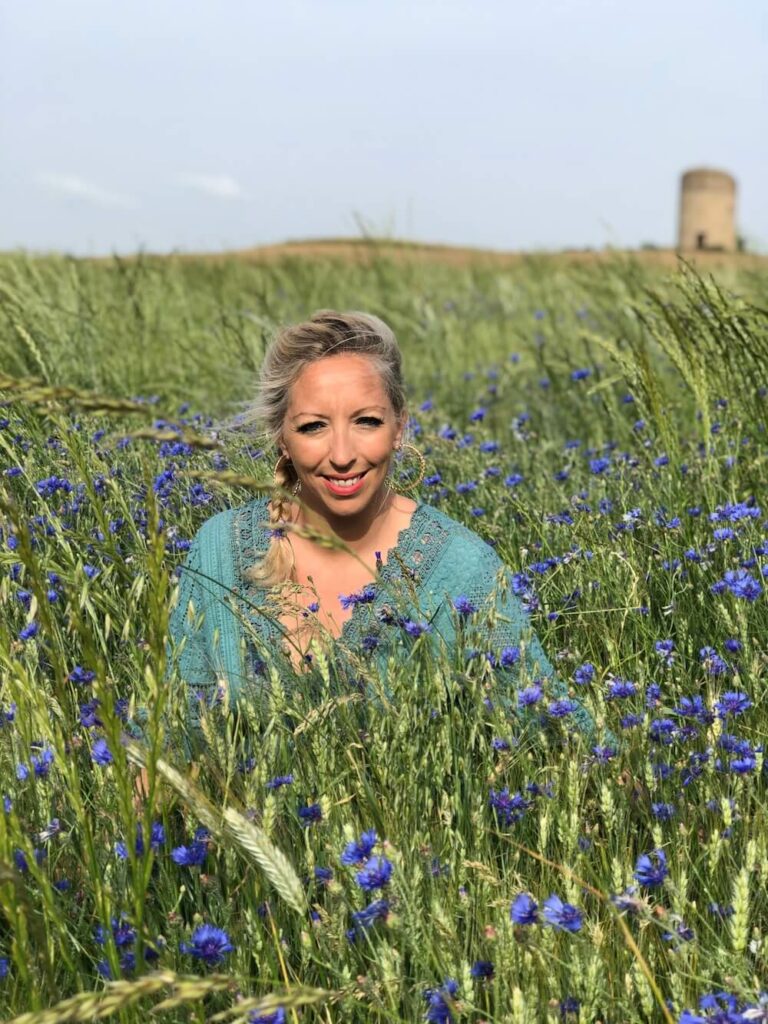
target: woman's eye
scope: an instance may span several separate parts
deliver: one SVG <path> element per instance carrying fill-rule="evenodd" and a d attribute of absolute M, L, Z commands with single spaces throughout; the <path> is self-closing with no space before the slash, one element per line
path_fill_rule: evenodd
<path fill-rule="evenodd" d="M 381 426 L 383 422 L 382 420 L 376 417 L 362 417 L 358 422 L 368 425 L 375 426 Z"/>
<path fill-rule="evenodd" d="M 300 425 L 297 429 L 299 433 L 311 433 L 322 427 L 324 425 L 318 421 L 314 421 Z"/>

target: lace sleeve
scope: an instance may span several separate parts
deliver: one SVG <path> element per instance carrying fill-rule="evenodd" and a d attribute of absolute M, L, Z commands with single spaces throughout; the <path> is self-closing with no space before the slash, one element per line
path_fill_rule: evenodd
<path fill-rule="evenodd" d="M 187 688 L 189 720 L 192 725 L 199 725 L 199 707 L 201 699 L 210 699 L 217 684 L 217 676 L 210 654 L 209 633 L 211 626 L 212 609 L 210 596 L 205 586 L 201 549 L 203 542 L 200 530 L 193 540 L 185 561 L 179 570 L 179 586 L 178 599 L 169 617 L 169 640 L 168 657 L 169 673 L 175 665 L 182 684 Z"/>

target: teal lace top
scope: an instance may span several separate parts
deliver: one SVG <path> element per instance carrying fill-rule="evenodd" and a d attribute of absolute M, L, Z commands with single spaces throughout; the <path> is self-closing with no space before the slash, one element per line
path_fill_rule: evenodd
<path fill-rule="evenodd" d="M 515 686 L 524 662 L 531 678 L 542 678 L 547 699 L 567 696 L 567 688 L 558 678 L 537 637 L 531 633 L 525 609 L 511 589 L 511 575 L 491 546 L 470 530 L 430 505 L 420 503 L 370 586 L 353 596 L 354 608 L 333 648 L 334 657 L 369 666 L 373 658 L 379 673 L 385 673 L 388 657 L 408 658 L 414 636 L 427 624 L 430 643 L 445 643 L 452 654 L 457 644 L 458 617 L 453 601 L 461 595 L 476 608 L 476 653 L 505 668 L 503 674 Z M 190 721 L 198 722 L 200 703 L 211 702 L 223 686 L 232 700 L 252 699 L 268 684 L 270 669 L 275 667 L 283 679 L 295 676 L 277 614 L 275 591 L 247 580 L 245 571 L 266 551 L 270 538 L 267 499 L 260 497 L 238 508 L 218 513 L 203 524 L 193 541 L 180 574 L 180 593 L 170 619 L 171 652 L 178 662 L 179 677 L 189 689 Z M 568 720 L 591 737 L 595 726 L 587 710 L 578 704 Z"/>

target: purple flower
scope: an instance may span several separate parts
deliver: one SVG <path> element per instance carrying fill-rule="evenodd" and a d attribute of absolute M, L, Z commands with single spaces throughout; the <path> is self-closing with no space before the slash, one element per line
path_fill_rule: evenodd
<path fill-rule="evenodd" d="M 294 782 L 294 776 L 290 774 L 283 776 L 277 776 L 267 781 L 265 785 L 266 789 L 275 790 L 283 786 L 289 785 Z"/>
<path fill-rule="evenodd" d="M 564 718 L 576 711 L 578 707 L 578 702 L 568 698 L 562 698 L 551 702 L 548 707 L 548 714 L 554 718 Z"/>
<path fill-rule="evenodd" d="M 559 930 L 563 930 L 575 933 L 581 929 L 583 921 L 583 916 L 581 911 L 570 903 L 564 903 L 557 895 L 553 894 L 543 903 L 543 914 L 545 923 Z"/>
<path fill-rule="evenodd" d="M 516 896 L 510 907 L 510 917 L 514 924 L 521 926 L 527 926 L 534 925 L 539 923 L 538 910 L 538 905 L 528 893 L 522 892 Z"/>
<path fill-rule="evenodd" d="M 637 688 L 635 683 L 629 680 L 615 679 L 610 682 L 606 699 L 610 700 L 615 699 L 626 699 L 635 695 Z"/>
<path fill-rule="evenodd" d="M 95 677 L 95 672 L 85 669 L 78 665 L 77 665 L 68 676 L 68 680 L 79 685 L 84 685 L 91 682 Z"/>
<path fill-rule="evenodd" d="M 402 624 L 406 632 L 410 637 L 417 638 L 424 634 L 432 631 L 432 626 L 426 622 L 417 622 L 406 618 Z"/>
<path fill-rule="evenodd" d="M 384 857 L 372 856 L 367 862 L 363 868 L 355 874 L 356 880 L 359 886 L 366 892 L 371 892 L 388 884 L 390 880 L 393 868 L 392 863 Z"/>
<path fill-rule="evenodd" d="M 92 746 L 91 757 L 92 761 L 96 764 L 103 767 L 110 765 L 115 760 L 109 748 L 107 742 L 104 738 L 98 738 Z"/>
<path fill-rule="evenodd" d="M 283 1007 L 279 1007 L 273 1012 L 259 1015 L 257 1011 L 252 1011 L 248 1018 L 248 1024 L 287 1024 L 287 1018 L 286 1013 Z"/>
<path fill-rule="evenodd" d="M 659 802 L 653 802 L 651 805 L 651 809 L 654 817 L 659 821 L 669 821 L 675 816 L 676 810 L 675 805 L 671 803 Z"/>
<path fill-rule="evenodd" d="M 460 595 L 453 600 L 453 607 L 460 615 L 465 616 L 471 615 L 477 611 L 477 607 L 471 602 L 469 598 L 464 595 Z"/>
<path fill-rule="evenodd" d="M 640 884 L 649 888 L 654 888 L 662 885 L 668 874 L 666 856 L 663 850 L 658 849 L 648 854 L 641 855 L 637 860 L 634 872 L 634 877 Z"/>
<path fill-rule="evenodd" d="M 367 584 L 361 591 L 347 595 L 339 594 L 339 600 L 342 606 L 345 610 L 360 604 L 372 603 L 375 599 L 376 594 L 375 587 L 371 584 Z"/>
<path fill-rule="evenodd" d="M 578 685 L 587 685 L 594 679 L 595 673 L 595 668 L 593 664 L 587 662 L 576 668 L 574 672 L 574 682 Z"/>
<path fill-rule="evenodd" d="M 533 705 L 539 702 L 543 695 L 543 691 L 542 686 L 538 683 L 534 682 L 531 686 L 525 688 L 518 693 L 518 707 L 522 708 Z"/>
<path fill-rule="evenodd" d="M 183 845 L 175 848 L 171 851 L 171 859 L 180 866 L 193 866 L 202 867 L 205 861 L 208 850 L 207 842 L 194 841 L 188 846 Z"/>
<path fill-rule="evenodd" d="M 458 991 L 458 984 L 454 979 L 446 978 L 441 988 L 425 990 L 424 997 L 429 1004 L 425 1015 L 425 1020 L 434 1024 L 448 1024 L 454 1019 L 451 1008 Z"/>
<path fill-rule="evenodd" d="M 729 715 L 737 716 L 748 710 L 753 705 L 747 694 L 735 691 L 730 691 L 722 694 L 719 700 L 715 703 L 714 707 L 719 717 L 722 719 Z"/>
<path fill-rule="evenodd" d="M 389 902 L 382 898 L 371 903 L 362 910 L 353 913 L 352 917 L 355 924 L 363 928 L 368 928 L 378 921 L 385 921 L 389 912 Z"/>
<path fill-rule="evenodd" d="M 33 638 L 38 634 L 39 629 L 38 622 L 32 621 L 23 628 L 19 634 L 19 639 L 22 641 L 26 641 Z"/>
<path fill-rule="evenodd" d="M 736 598 L 753 602 L 762 594 L 762 585 L 750 572 L 744 569 L 726 571 L 720 583 L 725 585 Z"/>
<path fill-rule="evenodd" d="M 350 842 L 346 846 L 340 857 L 341 863 L 346 866 L 351 866 L 365 862 L 371 855 L 377 841 L 377 832 L 374 829 L 363 832 L 359 840 Z"/>
<path fill-rule="evenodd" d="M 211 966 L 221 963 L 227 954 L 233 951 L 234 949 L 227 932 L 212 925 L 205 924 L 196 928 L 192 935 L 189 943 L 184 942 L 180 944 L 180 951 L 200 960 Z"/>
<path fill-rule="evenodd" d="M 520 820 L 531 805 L 530 801 L 526 800 L 520 793 L 510 794 L 507 787 L 498 792 L 492 788 L 489 797 L 489 804 L 494 811 L 500 824 L 505 825 L 513 824 Z"/>
<path fill-rule="evenodd" d="M 474 962 L 470 970 L 471 977 L 478 979 L 484 980 L 493 978 L 495 971 L 494 965 L 492 961 L 479 960 Z"/>
<path fill-rule="evenodd" d="M 322 809 L 319 803 L 314 803 L 298 809 L 298 815 L 303 827 L 308 827 L 322 820 Z"/>

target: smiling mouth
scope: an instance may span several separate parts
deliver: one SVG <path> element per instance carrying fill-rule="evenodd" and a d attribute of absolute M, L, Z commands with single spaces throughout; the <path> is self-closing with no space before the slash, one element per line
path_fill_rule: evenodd
<path fill-rule="evenodd" d="M 348 477 L 339 477 L 326 475 L 325 479 L 331 483 L 335 487 L 343 489 L 347 488 L 351 489 L 361 481 L 367 471 L 354 476 Z"/>

